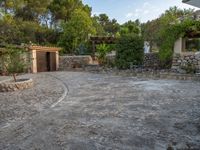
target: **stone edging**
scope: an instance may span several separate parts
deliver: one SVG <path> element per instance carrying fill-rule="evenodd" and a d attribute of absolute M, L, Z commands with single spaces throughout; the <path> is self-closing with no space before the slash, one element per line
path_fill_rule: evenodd
<path fill-rule="evenodd" d="M 31 79 L 20 79 L 23 81 L 17 82 L 13 82 L 10 78 L 9 80 L 5 80 L 0 82 L 0 92 L 12 92 L 25 89 L 33 87 L 33 80 Z"/>
<path fill-rule="evenodd" d="M 135 73 L 137 74 L 133 74 L 133 76 L 142 77 L 157 79 L 163 79 L 178 80 L 189 80 L 196 81 L 200 81 L 200 75 L 197 75 L 183 74 L 167 73 Z"/>
<path fill-rule="evenodd" d="M 47 74 L 50 76 L 54 78 L 59 81 L 62 85 L 64 90 L 64 92 L 61 97 L 56 101 L 58 102 L 53 103 L 51 106 L 51 108 L 54 108 L 55 107 L 64 100 L 67 96 L 69 92 L 69 88 L 67 84 L 57 77 L 53 75 Z"/>

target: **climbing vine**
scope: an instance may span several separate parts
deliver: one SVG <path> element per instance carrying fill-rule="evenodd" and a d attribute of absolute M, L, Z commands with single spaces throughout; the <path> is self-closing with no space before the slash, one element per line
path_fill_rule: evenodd
<path fill-rule="evenodd" d="M 200 22 L 195 20 L 187 19 L 180 23 L 174 24 L 172 24 L 166 27 L 160 31 L 160 48 L 159 55 L 161 63 L 161 67 L 165 68 L 169 68 L 171 65 L 173 53 L 174 44 L 177 39 L 186 35 L 186 33 L 192 32 L 196 32 L 200 31 Z"/>

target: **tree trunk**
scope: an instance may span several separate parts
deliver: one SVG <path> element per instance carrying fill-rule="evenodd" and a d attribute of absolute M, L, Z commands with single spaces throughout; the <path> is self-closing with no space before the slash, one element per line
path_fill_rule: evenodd
<path fill-rule="evenodd" d="M 15 83 L 16 82 L 17 82 L 16 78 L 16 74 L 14 72 L 12 75 Z"/>

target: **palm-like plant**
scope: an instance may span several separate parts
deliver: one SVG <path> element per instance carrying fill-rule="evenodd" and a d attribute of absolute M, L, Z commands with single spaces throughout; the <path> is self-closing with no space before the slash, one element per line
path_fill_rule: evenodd
<path fill-rule="evenodd" d="M 106 45 L 104 42 L 103 44 L 97 45 L 96 50 L 97 48 L 97 55 L 99 63 L 99 64 L 103 65 L 106 61 L 106 56 L 110 51 L 111 50 L 109 45 Z"/>

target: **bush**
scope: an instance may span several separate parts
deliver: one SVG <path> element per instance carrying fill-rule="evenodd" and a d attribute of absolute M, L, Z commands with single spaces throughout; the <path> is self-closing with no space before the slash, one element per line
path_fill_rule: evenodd
<path fill-rule="evenodd" d="M 136 35 L 123 35 L 118 41 L 116 47 L 116 64 L 119 69 L 127 69 L 131 68 L 132 65 L 141 65 L 143 62 L 144 52 L 143 48 L 144 46 L 144 42 L 142 38 L 140 36 Z"/>

